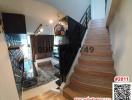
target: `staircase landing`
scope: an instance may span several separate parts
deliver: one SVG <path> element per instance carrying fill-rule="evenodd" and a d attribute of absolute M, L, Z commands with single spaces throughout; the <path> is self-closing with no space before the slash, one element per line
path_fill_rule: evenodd
<path fill-rule="evenodd" d="M 78 59 L 78 63 L 75 67 L 75 70 L 71 77 L 70 83 L 64 88 L 63 95 L 69 99 L 67 100 L 73 100 L 74 97 L 89 97 L 87 96 L 94 97 L 112 97 L 112 85 L 113 79 L 115 75 L 114 66 L 113 68 L 114 64 L 112 57 L 112 54 L 109 36 L 107 29 L 105 27 L 104 21 L 102 20 L 94 20 L 89 23 L 89 28 L 84 44 L 85 47 L 91 47 L 91 45 L 94 49 L 94 51 L 93 53 L 89 53 L 82 50 L 81 55 Z"/>
<path fill-rule="evenodd" d="M 61 93 L 57 93 L 53 91 L 47 91 L 47 92 L 36 96 L 26 100 L 68 100 L 64 97 L 63 96 Z"/>

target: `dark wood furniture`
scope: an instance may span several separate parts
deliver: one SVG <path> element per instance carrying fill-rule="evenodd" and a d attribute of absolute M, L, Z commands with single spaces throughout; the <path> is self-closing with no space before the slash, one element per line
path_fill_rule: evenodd
<path fill-rule="evenodd" d="M 31 35 L 31 41 L 32 49 L 32 53 L 33 61 L 37 60 L 38 59 L 42 59 L 47 58 L 52 56 L 53 47 L 54 37 L 53 35 L 42 35 L 34 36 L 36 35 Z"/>

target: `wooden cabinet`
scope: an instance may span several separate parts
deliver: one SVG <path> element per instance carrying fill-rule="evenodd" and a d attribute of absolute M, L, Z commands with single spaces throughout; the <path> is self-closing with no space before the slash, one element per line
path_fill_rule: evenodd
<path fill-rule="evenodd" d="M 32 52 L 33 60 L 35 61 L 37 59 L 42 59 L 47 58 L 52 56 L 53 47 L 54 37 L 53 35 L 40 35 L 36 36 L 32 35 L 31 38 Z"/>

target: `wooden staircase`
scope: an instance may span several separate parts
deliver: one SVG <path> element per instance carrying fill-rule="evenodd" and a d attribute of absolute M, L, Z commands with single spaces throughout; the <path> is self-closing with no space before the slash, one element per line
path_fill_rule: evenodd
<path fill-rule="evenodd" d="M 73 100 L 74 97 L 85 97 L 89 96 L 92 97 L 112 97 L 112 84 L 115 74 L 114 67 L 114 63 L 112 58 L 112 54 L 109 36 L 107 29 L 105 27 L 104 21 L 102 20 L 94 20 L 89 23 L 89 28 L 85 41 L 84 46 L 90 46 L 94 47 L 94 52 L 92 53 L 85 52 L 83 51 L 82 50 L 81 55 L 78 59 L 78 63 L 75 67 L 74 73 L 72 74 L 70 82 L 64 89 L 63 91 L 63 95 L 69 100 Z"/>

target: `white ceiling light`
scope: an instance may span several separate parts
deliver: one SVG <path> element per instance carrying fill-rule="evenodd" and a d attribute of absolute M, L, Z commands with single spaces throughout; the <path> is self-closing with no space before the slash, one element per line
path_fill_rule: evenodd
<path fill-rule="evenodd" d="M 40 31 L 41 32 L 45 31 L 44 30 L 41 26 Z"/>
<path fill-rule="evenodd" d="M 52 24 L 53 24 L 53 20 L 49 20 L 49 23 Z"/>

